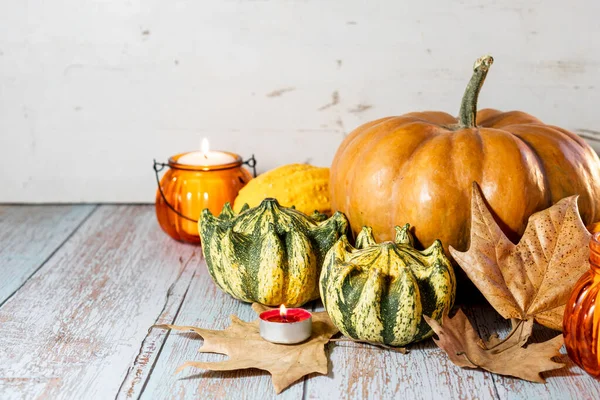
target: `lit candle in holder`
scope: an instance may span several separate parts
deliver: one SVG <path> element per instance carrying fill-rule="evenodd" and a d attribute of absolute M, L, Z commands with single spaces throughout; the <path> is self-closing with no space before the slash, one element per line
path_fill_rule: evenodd
<path fill-rule="evenodd" d="M 236 161 L 236 159 L 233 155 L 219 151 L 210 151 L 208 139 L 204 138 L 201 143 L 201 150 L 187 153 L 180 157 L 177 161 L 179 164 L 201 166 L 211 166 L 229 164 Z"/>
<path fill-rule="evenodd" d="M 261 337 L 270 342 L 282 344 L 292 344 L 301 342 L 309 338 L 312 332 L 312 316 L 310 312 L 300 308 L 295 308 L 287 309 L 283 304 L 279 309 L 264 311 L 259 316 L 260 320 L 259 325 Z"/>
<path fill-rule="evenodd" d="M 173 238 L 177 240 L 194 243 L 199 243 L 198 220 L 203 209 L 208 208 L 214 215 L 218 215 L 226 203 L 233 203 L 240 190 L 253 176 L 241 165 L 245 164 L 240 155 L 225 151 L 210 151 L 207 138 L 202 140 L 201 150 L 177 154 L 170 157 L 167 164 L 154 162 L 154 169 L 158 185 L 158 189 L 156 193 L 156 213 L 158 221 L 163 230 Z M 165 166 L 170 168 L 160 179 L 159 173 Z M 254 167 L 256 162 L 253 157 L 245 163 Z"/>

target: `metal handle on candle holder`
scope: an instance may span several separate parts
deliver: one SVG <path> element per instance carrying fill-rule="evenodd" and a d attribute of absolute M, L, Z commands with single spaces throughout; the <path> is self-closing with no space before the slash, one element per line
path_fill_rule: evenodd
<path fill-rule="evenodd" d="M 154 158 L 154 162 L 153 169 L 154 169 L 158 188 L 163 200 L 169 209 L 175 213 L 179 216 L 191 222 L 198 223 L 198 220 L 193 219 L 186 216 L 181 213 L 172 206 L 168 201 L 163 191 L 160 183 L 159 172 L 163 170 L 164 168 L 170 166 L 167 164 L 157 162 Z"/>
<path fill-rule="evenodd" d="M 191 222 L 198 223 L 198 220 L 193 219 L 186 216 L 181 213 L 172 206 L 168 201 L 162 189 L 160 182 L 159 174 L 165 167 L 169 167 L 169 164 L 157 162 L 154 158 L 153 163 L 153 170 L 154 168 L 158 189 L 162 198 L 168 208 L 179 216 Z M 247 165 L 253 169 L 253 177 L 256 177 L 256 160 L 254 154 L 247 160 L 241 164 Z"/>
<path fill-rule="evenodd" d="M 255 179 L 257 175 L 256 170 L 256 166 L 257 162 L 255 158 L 254 154 L 247 160 L 245 162 L 244 160 L 242 164 L 247 165 L 251 168 L 253 169 L 253 176 Z"/>

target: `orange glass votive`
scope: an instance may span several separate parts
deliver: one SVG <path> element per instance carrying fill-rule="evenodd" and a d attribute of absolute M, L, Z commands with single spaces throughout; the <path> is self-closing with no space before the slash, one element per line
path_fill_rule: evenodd
<path fill-rule="evenodd" d="M 245 163 L 239 155 L 228 152 L 220 152 L 230 156 L 233 161 L 225 164 L 204 166 L 178 163 L 179 159 L 188 153 L 177 154 L 169 158 L 168 164 L 153 162 L 158 185 L 155 204 L 157 219 L 162 229 L 173 238 L 177 240 L 192 243 L 201 243 L 198 231 L 198 220 L 203 209 L 207 208 L 214 214 L 218 215 L 227 202 L 233 203 L 239 191 L 252 177 L 249 171 L 241 166 Z M 159 182 L 158 173 L 166 166 L 170 167 Z M 254 168 L 255 161 L 252 156 L 249 165 Z"/>
<path fill-rule="evenodd" d="M 590 269 L 577 282 L 566 305 L 563 320 L 563 334 L 566 348 L 569 356 L 575 363 L 597 379 L 600 378 L 600 306 L 598 302 L 600 298 L 600 233 L 595 233 L 589 243 L 590 253 L 589 259 Z"/>

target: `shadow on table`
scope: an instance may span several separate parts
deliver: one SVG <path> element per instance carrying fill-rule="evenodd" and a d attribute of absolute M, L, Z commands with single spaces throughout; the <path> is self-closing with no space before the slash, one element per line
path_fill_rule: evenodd
<path fill-rule="evenodd" d="M 198 373 L 184 377 L 178 379 L 184 381 L 205 378 L 226 379 L 237 379 L 247 377 L 253 377 L 258 376 L 265 375 L 270 377 L 270 374 L 266 371 L 254 368 L 239 370 L 229 371 L 214 371 L 208 370 Z"/>

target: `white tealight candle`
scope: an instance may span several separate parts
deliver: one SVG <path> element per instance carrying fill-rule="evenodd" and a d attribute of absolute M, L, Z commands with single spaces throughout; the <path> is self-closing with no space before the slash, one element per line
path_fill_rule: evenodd
<path fill-rule="evenodd" d="M 261 337 L 269 342 L 281 344 L 293 344 L 303 342 L 311 336 L 312 330 L 312 315 L 308 311 L 298 308 L 287 309 L 283 304 L 279 309 L 265 311 L 260 314 L 259 328 Z"/>
<path fill-rule="evenodd" d="M 201 150 L 185 154 L 178 159 L 177 163 L 186 165 L 203 166 L 211 166 L 227 164 L 237 161 L 236 157 L 226 153 L 218 151 L 209 151 L 209 142 L 205 137 L 202 141 Z"/>

